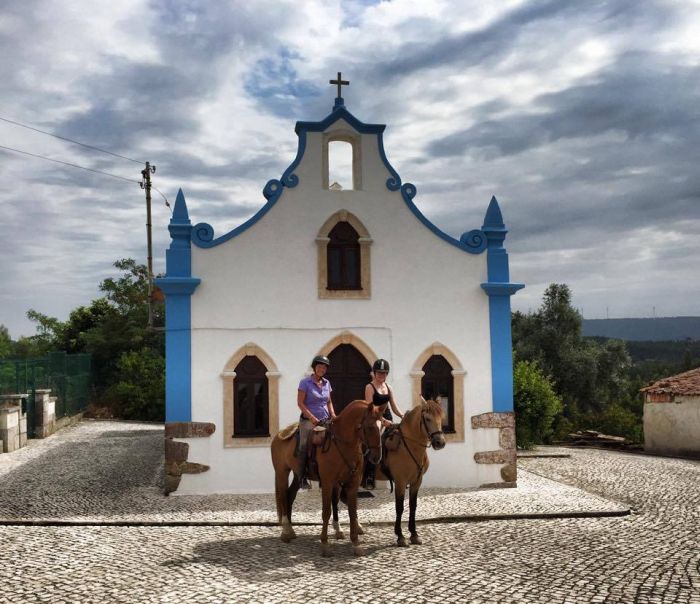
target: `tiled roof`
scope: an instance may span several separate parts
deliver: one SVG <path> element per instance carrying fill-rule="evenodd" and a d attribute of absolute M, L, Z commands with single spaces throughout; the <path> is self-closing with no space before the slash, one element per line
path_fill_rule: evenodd
<path fill-rule="evenodd" d="M 641 389 L 641 392 L 654 393 L 670 393 L 680 395 L 700 395 L 700 367 L 689 371 L 665 378 L 661 379 L 646 387 Z"/>

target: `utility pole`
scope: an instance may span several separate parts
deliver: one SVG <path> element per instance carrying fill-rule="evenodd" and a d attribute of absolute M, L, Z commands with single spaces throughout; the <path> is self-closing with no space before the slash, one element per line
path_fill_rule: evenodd
<path fill-rule="evenodd" d="M 156 166 L 151 166 L 149 162 L 145 162 L 145 167 L 141 172 L 143 179 L 140 183 L 141 188 L 145 190 L 146 198 L 147 220 L 146 224 L 147 232 L 147 252 L 148 288 L 148 329 L 153 328 L 152 300 L 153 286 L 152 253 L 152 235 L 151 212 L 151 174 L 156 172 Z"/>

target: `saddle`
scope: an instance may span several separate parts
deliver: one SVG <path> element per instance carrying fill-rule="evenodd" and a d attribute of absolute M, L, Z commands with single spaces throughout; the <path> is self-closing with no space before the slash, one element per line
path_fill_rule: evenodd
<path fill-rule="evenodd" d="M 398 425 L 394 424 L 383 433 L 382 438 L 382 444 L 386 451 L 396 451 L 399 447 L 401 443 L 401 436 L 398 427 Z"/>
<path fill-rule="evenodd" d="M 390 492 L 393 492 L 393 485 L 394 481 L 390 470 L 387 464 L 387 453 L 395 451 L 400 447 L 402 439 L 398 424 L 393 424 L 392 426 L 386 429 L 382 435 L 382 460 L 380 465 L 382 472 L 390 483 Z"/>
<path fill-rule="evenodd" d="M 294 422 L 284 428 L 278 432 L 278 437 L 282 440 L 288 440 L 297 434 L 299 427 L 299 422 Z"/>

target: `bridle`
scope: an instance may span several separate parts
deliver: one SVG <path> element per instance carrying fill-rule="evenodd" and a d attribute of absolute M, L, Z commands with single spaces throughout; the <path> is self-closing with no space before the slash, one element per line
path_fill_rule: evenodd
<path fill-rule="evenodd" d="M 429 443 L 427 447 L 432 447 L 432 440 L 434 436 L 439 435 L 444 435 L 444 430 L 438 430 L 431 433 L 427 422 L 425 417 L 426 413 L 425 411 L 421 411 L 421 425 L 425 430 L 428 437 Z"/>
<path fill-rule="evenodd" d="M 430 432 L 430 428 L 426 419 L 425 416 L 427 412 L 421 409 L 421 431 L 425 430 L 428 442 L 427 444 L 423 444 L 422 442 L 412 438 L 405 436 L 399 426 L 399 432 L 402 438 L 403 439 L 408 440 L 426 448 L 432 447 L 432 440 L 434 436 L 439 435 L 444 435 L 444 430 L 439 430 Z"/>

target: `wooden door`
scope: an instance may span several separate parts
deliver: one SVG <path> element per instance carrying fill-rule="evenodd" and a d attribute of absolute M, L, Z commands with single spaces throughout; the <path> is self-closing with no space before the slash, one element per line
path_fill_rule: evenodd
<path fill-rule="evenodd" d="M 329 355 L 331 365 L 326 375 L 330 382 L 333 389 L 332 396 L 335 411 L 338 415 L 346 405 L 354 400 L 364 399 L 364 390 L 370 379 L 371 366 L 360 352 L 353 346 L 349 344 L 341 344 L 332 351 Z"/>

